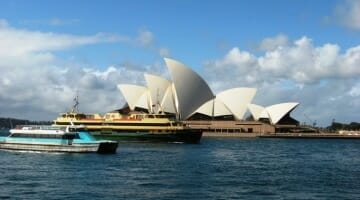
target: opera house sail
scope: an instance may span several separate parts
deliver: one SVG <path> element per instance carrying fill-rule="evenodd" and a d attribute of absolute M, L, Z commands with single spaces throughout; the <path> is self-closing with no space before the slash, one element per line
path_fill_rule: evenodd
<path fill-rule="evenodd" d="M 175 89 L 176 94 L 178 99 L 178 110 L 180 115 L 180 119 L 185 119 L 189 117 L 195 110 L 208 101 L 214 98 L 214 96 L 211 90 L 205 81 L 196 73 L 182 63 L 175 60 L 169 58 L 165 58 L 165 61 L 170 73 L 174 83 Z"/>

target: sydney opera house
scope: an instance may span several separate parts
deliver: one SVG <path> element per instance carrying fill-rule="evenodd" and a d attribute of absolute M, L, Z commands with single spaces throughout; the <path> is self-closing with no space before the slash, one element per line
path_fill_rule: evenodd
<path fill-rule="evenodd" d="M 171 81 L 159 76 L 147 74 L 144 75 L 146 86 L 123 84 L 118 85 L 118 88 L 122 93 L 127 103 L 127 107 L 131 110 L 140 110 L 152 113 L 162 112 L 171 113 L 179 119 L 193 127 L 205 129 L 209 132 L 240 133 L 269 133 L 284 130 L 299 125 L 298 121 L 290 117 L 290 113 L 300 104 L 295 102 L 289 102 L 266 106 L 258 105 L 251 103 L 257 92 L 257 88 L 246 88 L 242 87 L 229 89 L 216 94 L 214 94 L 208 85 L 198 74 L 182 63 L 173 59 L 165 58 L 165 62 L 169 70 L 172 79 Z M 247 112 L 251 115 L 246 116 Z"/>

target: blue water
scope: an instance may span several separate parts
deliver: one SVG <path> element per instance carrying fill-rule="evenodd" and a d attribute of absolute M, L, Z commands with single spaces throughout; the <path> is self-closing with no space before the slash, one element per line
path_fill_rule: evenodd
<path fill-rule="evenodd" d="M 201 144 L 171 144 L 121 143 L 117 153 L 113 155 L 85 154 L 64 154 L 0 151 L 0 199 L 153 199 L 353 199 L 360 198 L 360 140 L 294 139 L 223 139 L 203 138 Z"/>

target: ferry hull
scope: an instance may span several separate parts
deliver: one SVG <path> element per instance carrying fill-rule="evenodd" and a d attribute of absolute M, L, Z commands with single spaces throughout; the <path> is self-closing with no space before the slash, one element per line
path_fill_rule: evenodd
<path fill-rule="evenodd" d="M 166 142 L 170 143 L 174 142 L 185 143 L 199 143 L 201 139 L 202 135 L 202 131 L 198 130 L 187 130 L 183 131 L 168 133 L 162 133 L 142 132 L 138 131 L 134 132 L 128 131 L 124 131 L 120 132 L 116 131 L 107 132 L 97 131 L 89 131 L 93 136 L 98 139 L 109 140 L 113 140 L 121 142 Z"/>

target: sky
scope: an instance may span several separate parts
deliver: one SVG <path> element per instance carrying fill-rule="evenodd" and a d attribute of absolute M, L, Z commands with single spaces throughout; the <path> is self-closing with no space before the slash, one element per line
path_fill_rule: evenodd
<path fill-rule="evenodd" d="M 103 113 L 122 107 L 126 101 L 115 86 L 122 83 L 145 85 L 144 72 L 171 79 L 163 58 L 169 57 L 182 62 L 201 75 L 215 94 L 236 87 L 253 87 L 258 89 L 253 103 L 265 106 L 286 102 L 297 102 L 301 104 L 290 114 L 302 123 L 312 124 L 316 122 L 318 126 L 329 126 L 332 121 L 347 123 L 360 120 L 360 0 L 299 1 L 277 0 L 272 1 L 260 0 L 211 0 L 207 1 L 175 0 L 104 0 L 50 1 L 4 0 L 0 2 L 0 117 L 10 117 L 34 120 L 53 120 L 62 112 L 69 111 L 78 92 L 81 111 Z"/>

